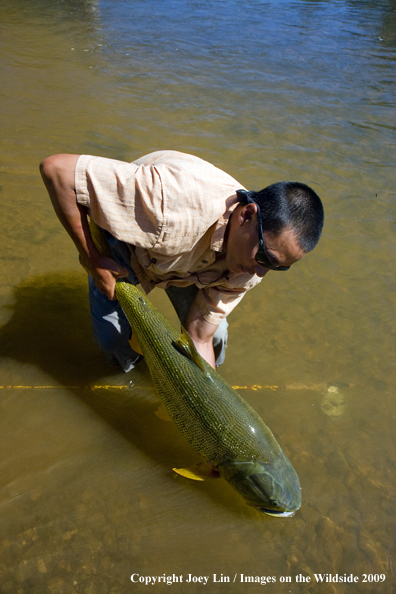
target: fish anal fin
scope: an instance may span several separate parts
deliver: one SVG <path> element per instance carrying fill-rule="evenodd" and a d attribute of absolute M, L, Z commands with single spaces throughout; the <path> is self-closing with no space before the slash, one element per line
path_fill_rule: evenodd
<path fill-rule="evenodd" d="M 136 337 L 136 336 L 132 331 L 132 335 L 131 337 L 128 341 L 132 349 L 137 353 L 143 356 L 143 352 L 142 351 L 139 343 Z"/>
<path fill-rule="evenodd" d="M 207 373 L 203 363 L 202 359 L 197 350 L 192 339 L 183 326 L 181 329 L 182 333 L 178 340 L 173 343 L 176 348 L 185 356 L 191 361 L 199 367 L 203 373 Z"/>
<path fill-rule="evenodd" d="M 189 468 L 173 468 L 173 471 L 180 475 L 184 477 L 192 480 L 203 481 L 211 479 L 219 478 L 220 474 L 209 462 L 203 461 L 195 464 Z"/>
<path fill-rule="evenodd" d="M 160 404 L 160 405 L 156 411 L 155 410 L 155 415 L 159 418 L 165 421 L 173 421 L 173 420 L 168 413 L 165 408 L 164 405 Z"/>

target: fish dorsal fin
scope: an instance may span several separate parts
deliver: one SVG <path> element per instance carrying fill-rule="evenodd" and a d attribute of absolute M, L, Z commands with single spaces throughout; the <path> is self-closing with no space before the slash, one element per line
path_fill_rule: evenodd
<path fill-rule="evenodd" d="M 203 373 L 207 374 L 206 370 L 203 363 L 202 359 L 197 350 L 195 346 L 193 341 L 188 333 L 182 325 L 181 329 L 182 333 L 178 340 L 173 343 L 176 348 L 185 356 L 191 361 L 199 367 Z"/>

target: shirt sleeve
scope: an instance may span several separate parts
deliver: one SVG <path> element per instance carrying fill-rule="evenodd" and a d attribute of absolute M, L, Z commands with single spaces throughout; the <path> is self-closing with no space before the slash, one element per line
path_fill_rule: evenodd
<path fill-rule="evenodd" d="M 163 222 L 162 186 L 160 177 L 154 166 L 149 165 L 130 163 L 99 157 L 81 155 L 77 162 L 75 172 L 75 183 L 77 202 L 89 209 L 91 218 L 101 227 L 105 229 L 118 239 L 127 243 L 147 249 L 154 248 L 161 234 Z"/>
<path fill-rule="evenodd" d="M 226 285 L 221 285 L 200 289 L 197 294 L 195 302 L 201 314 L 207 322 L 218 326 L 224 318 L 228 316 L 231 312 L 242 299 L 248 290 L 260 282 L 260 277 L 254 277 L 251 281 L 247 283 L 242 287 L 230 287 Z"/>

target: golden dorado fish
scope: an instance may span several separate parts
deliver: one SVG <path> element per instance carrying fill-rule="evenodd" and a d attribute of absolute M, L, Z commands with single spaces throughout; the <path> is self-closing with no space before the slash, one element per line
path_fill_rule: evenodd
<path fill-rule="evenodd" d="M 191 338 L 183 328 L 181 335 L 135 286 L 121 280 L 116 283 L 116 296 L 129 322 L 147 363 L 157 391 L 167 412 L 188 442 L 208 461 L 216 468 L 219 473 L 245 500 L 247 504 L 271 515 L 291 517 L 301 504 L 301 490 L 297 474 L 275 439 L 272 433 L 259 416 L 221 376 L 199 355 Z M 98 238 L 93 236 L 100 250 L 105 252 Z"/>
<path fill-rule="evenodd" d="M 292 515 L 301 506 L 301 490 L 297 474 L 275 439 L 272 433 L 257 414 L 239 395 L 198 353 L 191 338 L 183 328 L 181 336 L 175 329 L 134 285 L 122 281 L 116 283 L 116 296 L 131 326 L 143 353 L 158 393 L 167 412 L 188 442 L 217 469 L 221 476 L 235 488 L 249 505 L 270 514 L 287 516 Z"/>

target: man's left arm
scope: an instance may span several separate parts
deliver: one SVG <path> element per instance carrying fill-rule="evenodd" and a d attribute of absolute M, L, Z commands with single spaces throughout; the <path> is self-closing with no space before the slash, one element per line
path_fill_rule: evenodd
<path fill-rule="evenodd" d="M 215 369 L 215 356 L 213 346 L 213 336 L 219 326 L 210 323 L 203 317 L 194 301 L 191 306 L 185 323 L 185 327 L 193 341 L 197 350 L 202 357 Z"/>
<path fill-rule="evenodd" d="M 220 285 L 206 288 L 199 290 L 190 308 L 185 325 L 186 329 L 190 335 L 200 355 L 215 369 L 215 356 L 213 346 L 213 337 L 220 323 L 234 308 L 242 299 L 246 292 L 261 281 L 261 277 L 246 275 L 244 279 L 242 275 L 242 279 L 224 282 Z M 206 319 L 208 316 L 212 320 L 210 322 Z M 201 312 L 205 312 L 205 316 Z"/>

